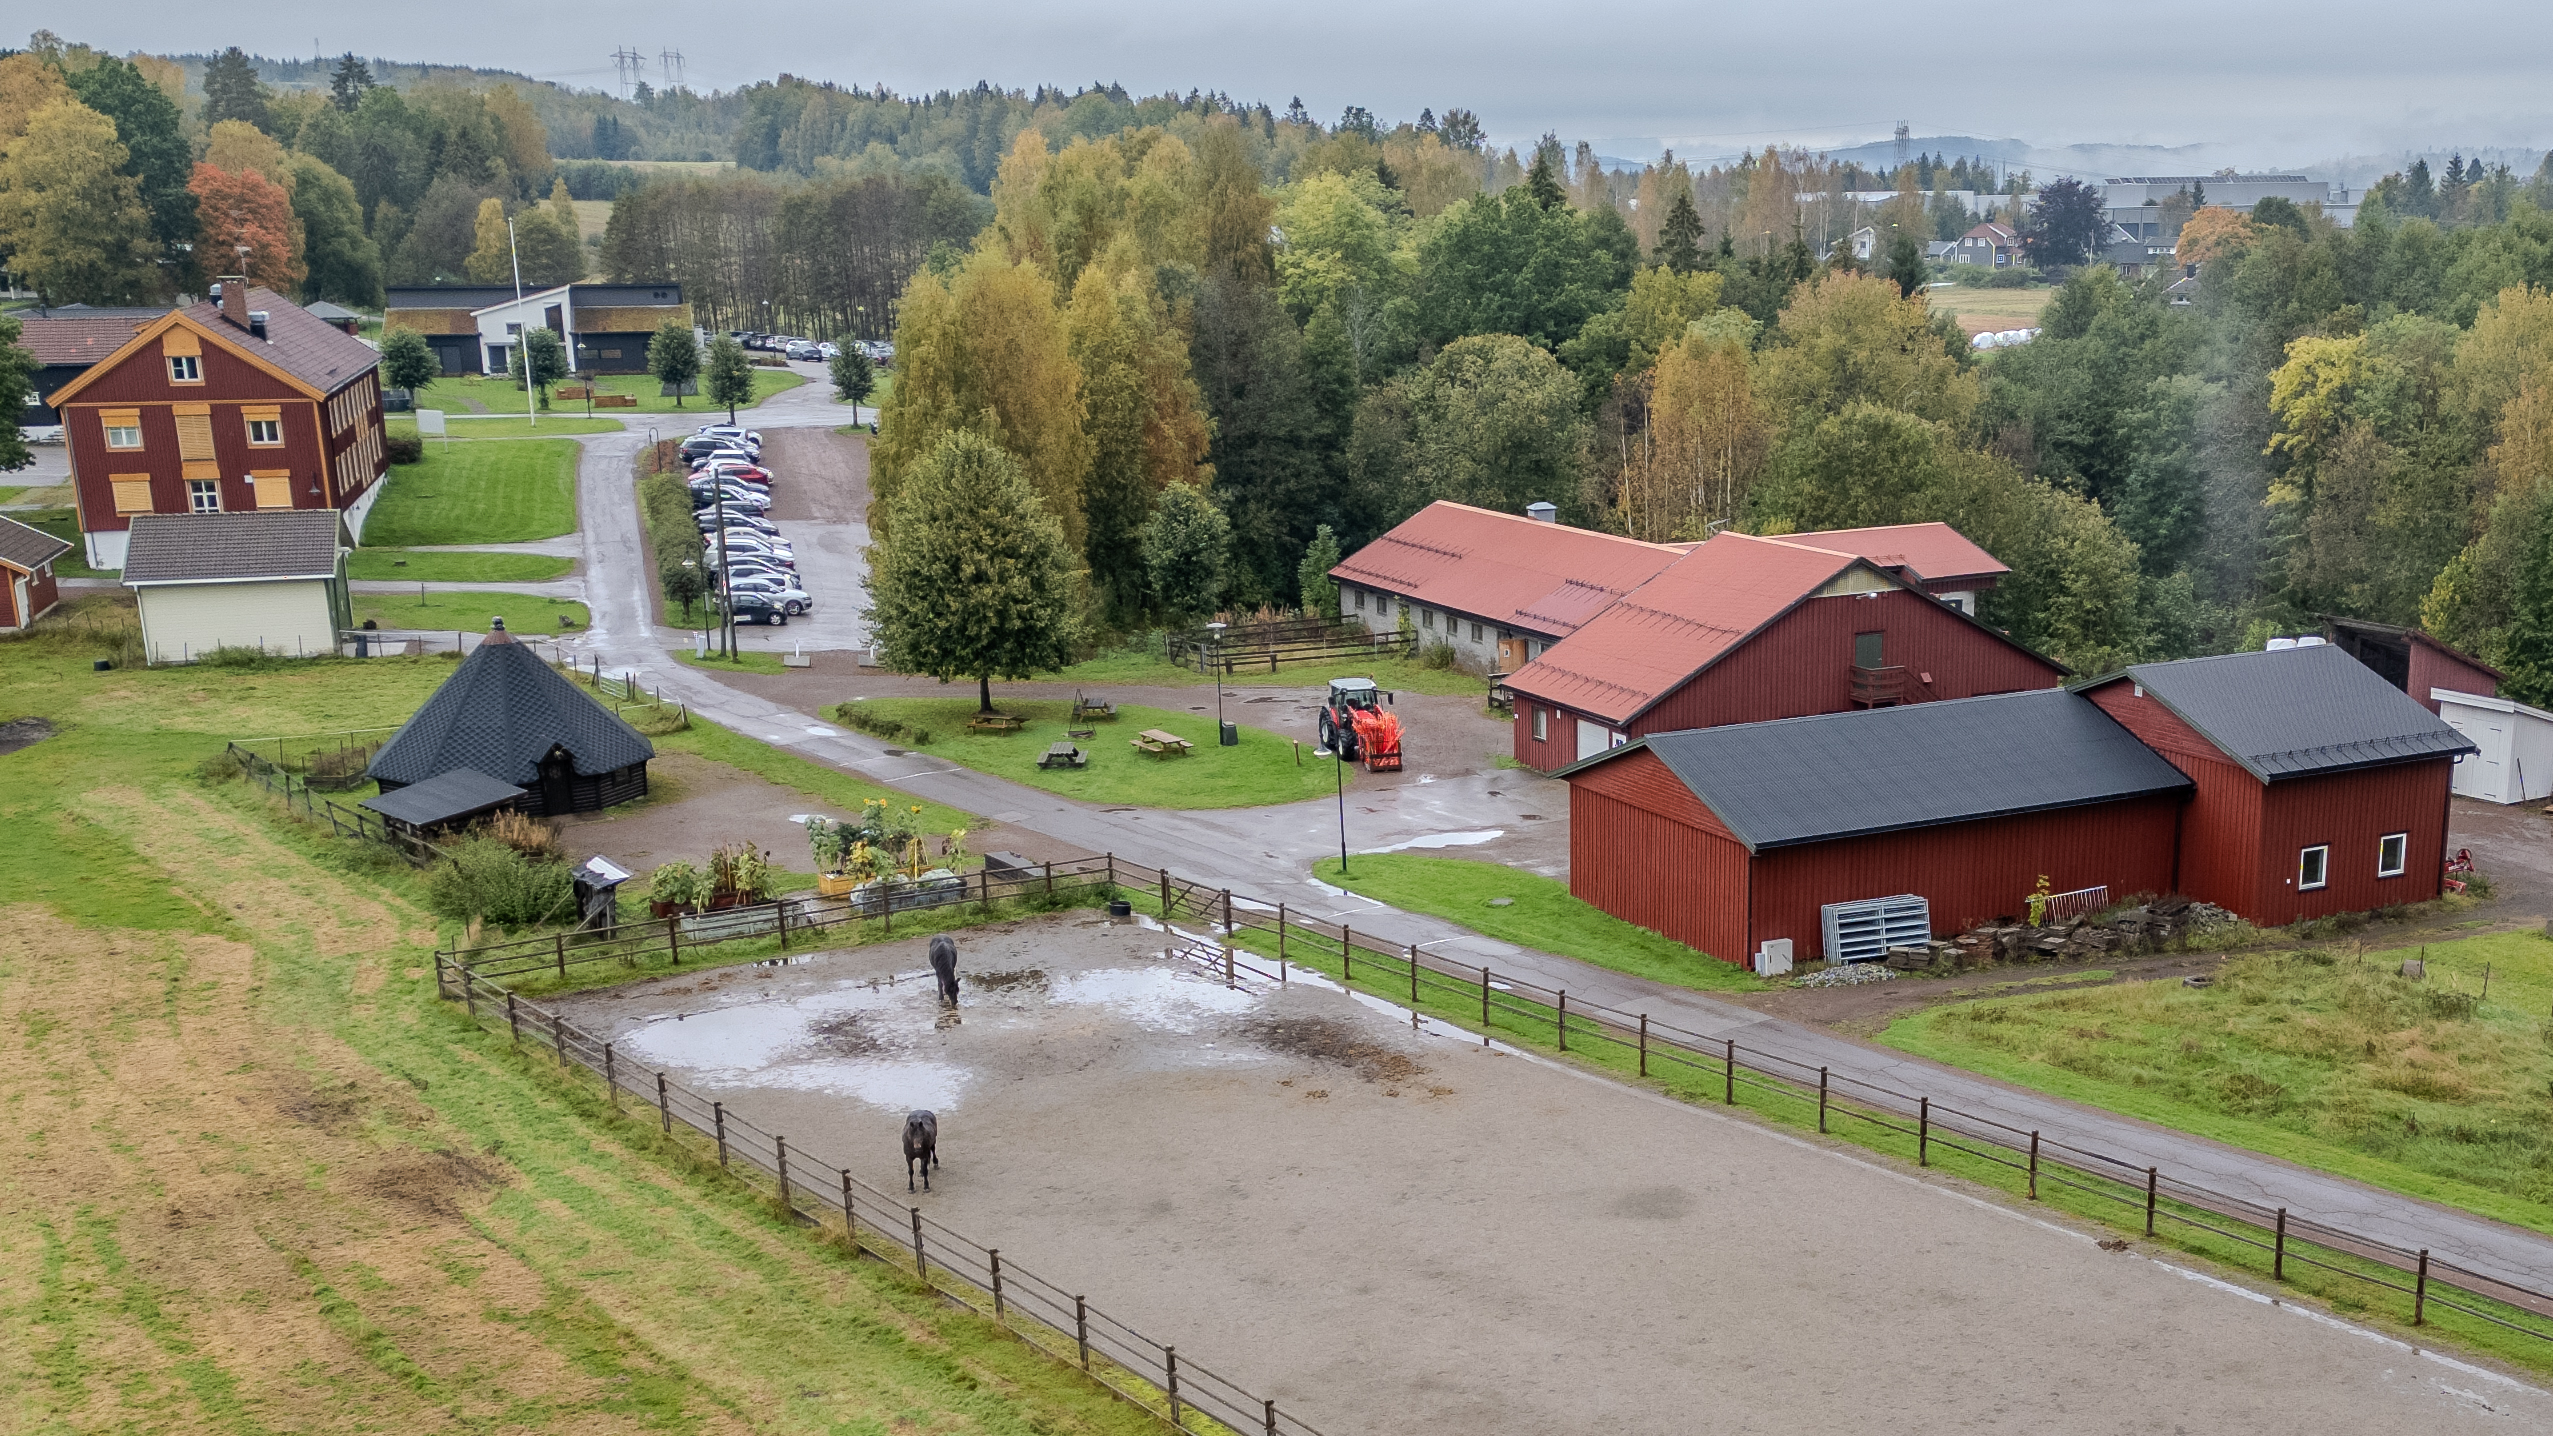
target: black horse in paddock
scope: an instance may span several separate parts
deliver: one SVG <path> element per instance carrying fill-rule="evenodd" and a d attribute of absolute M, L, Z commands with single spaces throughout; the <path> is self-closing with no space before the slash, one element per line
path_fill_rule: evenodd
<path fill-rule="evenodd" d="M 942 1000 L 946 1005 L 955 1006 L 959 999 L 959 986 L 957 978 L 957 951 L 952 940 L 944 934 L 931 938 L 928 951 L 930 963 L 937 976 L 939 991 Z"/>
<path fill-rule="evenodd" d="M 914 1163 L 920 1162 L 921 1191 L 930 1191 L 930 1168 L 939 1161 L 936 1154 L 937 1125 L 935 1114 L 928 1110 L 916 1110 L 908 1114 L 903 1133 L 903 1149 L 908 1165 L 908 1192 L 914 1191 Z"/>

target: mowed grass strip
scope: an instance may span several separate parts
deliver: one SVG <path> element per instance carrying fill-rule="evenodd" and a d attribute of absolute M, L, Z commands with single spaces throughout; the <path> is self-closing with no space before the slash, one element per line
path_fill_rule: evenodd
<path fill-rule="evenodd" d="M 575 481 L 579 446 L 567 438 L 500 442 L 428 443 L 421 463 L 394 467 L 365 527 L 364 541 L 379 547 L 511 542 L 557 537 L 575 530 Z"/>
<path fill-rule="evenodd" d="M 1069 702 L 1058 700 L 999 700 L 998 710 L 1029 720 L 1026 730 L 1006 735 L 968 731 L 978 706 L 972 694 L 962 699 L 872 698 L 842 706 L 929 731 L 930 743 L 916 744 L 908 736 L 892 740 L 959 764 L 1082 801 L 1162 808 L 1225 808 L 1289 803 L 1331 794 L 1337 779 L 1329 759 L 1316 757 L 1311 747 L 1260 729 L 1242 726 L 1236 748 L 1218 747 L 1213 715 L 1120 705 L 1115 720 L 1098 722 L 1092 739 L 1067 740 Z M 1185 737 L 1193 746 L 1185 756 L 1158 757 L 1135 750 L 1129 741 L 1148 728 Z M 1040 769 L 1038 759 L 1058 741 L 1074 741 L 1090 758 L 1083 769 Z"/>
<path fill-rule="evenodd" d="M 1882 1041 L 1933 1060 L 2541 1231 L 2553 1231 L 2553 941 L 2533 932 L 2429 944 L 2426 982 L 2398 976 L 2399 963 L 2423 949 L 2361 954 L 2345 950 L 2266 952 L 2227 960 L 2208 988 L 2186 988 L 2176 981 L 2142 982 L 1937 1007 L 1892 1023 Z M 2491 970 L 2489 1001 L 2479 1001 L 2485 965 Z"/>
<path fill-rule="evenodd" d="M 1344 875 L 1336 858 L 1323 859 L 1313 870 L 1321 880 L 1402 909 L 1444 918 L 1496 939 L 1562 955 L 1648 979 L 1704 990 L 1761 990 L 1768 985 L 1740 967 L 1613 916 L 1570 894 L 1566 882 L 1487 862 L 1395 853 L 1352 855 Z"/>
<path fill-rule="evenodd" d="M 357 551 L 349 557 L 348 575 L 355 580 L 494 583 L 551 581 L 566 576 L 575 565 L 572 559 L 541 554 L 448 552 L 366 548 Z"/>
<path fill-rule="evenodd" d="M 584 629 L 591 621 L 584 603 L 543 596 L 491 590 L 476 592 L 387 593 L 359 591 L 351 595 L 355 623 L 374 621 L 379 628 L 486 634 L 494 617 L 504 617 L 509 631 L 528 636 L 563 632 L 560 620 L 565 617 L 573 629 Z"/>

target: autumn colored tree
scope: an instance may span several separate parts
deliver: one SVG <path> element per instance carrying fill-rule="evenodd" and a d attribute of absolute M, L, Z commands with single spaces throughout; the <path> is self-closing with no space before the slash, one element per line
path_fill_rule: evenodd
<path fill-rule="evenodd" d="M 138 179 L 125 172 L 127 154 L 110 119 L 64 97 L 34 110 L 0 162 L 0 252 L 8 253 L 12 270 L 52 303 L 131 304 L 165 286 L 152 261 L 156 250 Z"/>
<path fill-rule="evenodd" d="M 301 223 L 294 217 L 291 196 L 283 187 L 255 170 L 236 173 L 198 162 L 189 186 L 196 199 L 203 248 L 202 263 L 219 274 L 246 274 L 251 281 L 281 294 L 294 294 L 307 276 Z"/>

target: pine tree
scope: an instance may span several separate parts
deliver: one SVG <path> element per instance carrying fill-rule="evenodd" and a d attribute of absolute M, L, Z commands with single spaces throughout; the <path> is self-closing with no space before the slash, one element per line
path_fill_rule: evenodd
<path fill-rule="evenodd" d="M 203 81 L 205 98 L 201 119 L 206 128 L 225 120 L 240 120 L 267 131 L 272 125 L 268 104 L 269 96 L 247 56 L 238 46 L 228 47 L 207 64 Z"/>
<path fill-rule="evenodd" d="M 905 477 L 886 536 L 875 539 L 868 552 L 871 618 L 876 639 L 902 671 L 949 680 L 972 676 L 979 684 L 979 711 L 991 712 L 990 681 L 1023 679 L 1066 666 L 1078 635 L 1072 579 L 1073 556 L 1059 523 L 1009 455 L 979 433 L 950 432 Z"/>
<path fill-rule="evenodd" d="M 1655 257 L 1658 263 L 1679 274 L 1692 273 L 1702 266 L 1701 245 L 1703 227 L 1689 189 L 1680 188 L 1671 201 L 1661 227 Z"/>

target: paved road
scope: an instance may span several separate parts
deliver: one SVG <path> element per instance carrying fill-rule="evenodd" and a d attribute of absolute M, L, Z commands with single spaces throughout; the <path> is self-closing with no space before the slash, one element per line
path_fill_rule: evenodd
<path fill-rule="evenodd" d="M 1587 1000 L 1790 1061 L 1878 1082 L 2138 1167 L 2156 1165 L 2184 1180 L 2409 1248 L 2427 1248 L 2475 1272 L 2553 1290 L 2553 1239 L 2199 1138 L 2009 1086 L 1692 992 L 1476 936 L 1449 923 L 1338 893 L 1305 877 L 1309 862 L 1337 848 L 1339 815 L 1330 801 L 1246 810 L 1168 811 L 1094 808 L 919 755 L 890 753 L 887 746 L 668 661 L 664 647 L 684 637 L 651 626 L 630 473 L 636 437 L 588 437 L 579 488 L 592 627 L 580 642 L 610 668 L 635 671 L 713 721 L 825 763 L 1087 849 L 1349 924 L 1381 941 L 1413 943 L 1464 964 L 1486 964 Z M 1550 791 L 1517 773 L 1492 772 L 1351 795 L 1345 807 L 1351 845 L 1362 851 L 1425 836 L 1512 827 L 1526 809 L 1550 806 Z M 845 410 L 812 386 L 775 399 L 755 415 L 756 428 L 839 423 Z"/>

